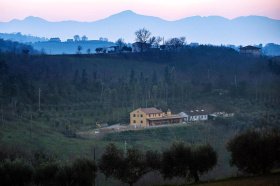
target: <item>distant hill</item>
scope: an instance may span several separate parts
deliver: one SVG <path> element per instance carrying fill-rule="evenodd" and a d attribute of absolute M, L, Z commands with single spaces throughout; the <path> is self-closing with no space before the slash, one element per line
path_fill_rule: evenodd
<path fill-rule="evenodd" d="M 155 35 L 163 36 L 166 40 L 171 37 L 184 36 L 186 37 L 188 42 L 198 42 L 202 44 L 217 44 L 215 45 L 226 44 L 242 45 L 255 44 L 280 43 L 280 20 L 276 20 L 265 17 L 255 16 L 239 17 L 231 20 L 217 16 L 201 17 L 199 16 L 189 17 L 175 21 L 168 21 L 155 17 L 140 15 L 130 11 L 124 11 L 119 13 L 98 21 L 90 22 L 65 21 L 57 22 L 50 22 L 37 17 L 28 17 L 23 20 L 13 20 L 9 22 L 4 22 L 0 23 L 0 30 L 7 33 L 16 32 L 50 38 L 53 37 L 59 37 L 64 40 L 71 38 L 77 34 L 82 35 L 86 35 L 90 38 L 94 38 L 105 37 L 113 41 L 117 40 L 117 38 L 123 38 L 128 42 L 134 42 L 134 32 L 138 29 L 144 27 L 150 30 Z"/>
<path fill-rule="evenodd" d="M 89 52 L 86 50 L 90 49 L 89 53 L 95 53 L 95 49 L 99 47 L 107 47 L 115 45 L 113 42 L 102 41 L 96 40 L 93 40 L 89 41 L 69 42 L 52 42 L 48 41 L 44 42 L 40 42 L 32 43 L 32 46 L 37 50 L 47 54 L 76 54 L 77 52 L 78 46 L 81 46 L 81 54 L 86 54 Z"/>
<path fill-rule="evenodd" d="M 45 41 L 48 39 L 29 35 L 24 35 L 19 32 L 17 33 L 0 33 L 0 37 L 1 39 L 14 41 L 22 43 L 32 43 L 41 41 Z"/>

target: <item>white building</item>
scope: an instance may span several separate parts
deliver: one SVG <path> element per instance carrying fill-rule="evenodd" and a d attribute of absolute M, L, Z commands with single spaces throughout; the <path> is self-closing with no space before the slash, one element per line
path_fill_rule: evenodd
<path fill-rule="evenodd" d="M 184 118 L 183 120 L 187 122 L 199 121 L 203 121 L 208 120 L 208 115 L 209 113 L 204 110 L 191 110 L 191 111 L 184 113 L 186 112 L 182 112 L 178 114 L 183 118 Z"/>

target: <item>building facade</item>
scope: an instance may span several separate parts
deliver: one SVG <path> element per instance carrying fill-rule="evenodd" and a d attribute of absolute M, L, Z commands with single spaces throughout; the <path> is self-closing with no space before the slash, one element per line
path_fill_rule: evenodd
<path fill-rule="evenodd" d="M 186 112 L 182 112 L 179 114 L 183 119 L 183 121 L 189 122 L 200 121 L 204 121 L 208 120 L 209 113 L 204 110 L 191 110 L 191 111 L 184 113 Z"/>
<path fill-rule="evenodd" d="M 261 48 L 252 46 L 246 46 L 244 47 L 240 47 L 240 54 L 252 56 L 256 56 L 257 57 L 261 55 Z"/>
<path fill-rule="evenodd" d="M 166 113 L 160 110 L 153 107 L 151 108 L 139 108 L 135 110 L 130 113 L 130 125 L 133 126 L 138 127 L 136 126 L 143 127 L 154 126 L 159 125 L 177 123 L 181 123 L 182 121 L 182 117 L 178 115 L 172 115 L 170 110 L 169 109 Z"/>

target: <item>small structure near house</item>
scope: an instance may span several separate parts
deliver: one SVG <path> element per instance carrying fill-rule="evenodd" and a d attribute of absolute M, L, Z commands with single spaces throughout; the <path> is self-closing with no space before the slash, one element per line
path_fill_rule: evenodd
<path fill-rule="evenodd" d="M 215 120 L 217 118 L 225 118 L 234 117 L 234 113 L 219 112 L 215 112 L 209 115 L 209 117 L 213 120 Z"/>
<path fill-rule="evenodd" d="M 57 38 L 51 38 L 50 37 L 49 42 L 61 42 L 60 38 L 56 37 Z"/>
<path fill-rule="evenodd" d="M 132 52 L 137 53 L 141 52 L 145 52 L 149 50 L 151 47 L 151 45 L 147 43 L 136 42 L 132 44 Z"/>
<path fill-rule="evenodd" d="M 244 47 L 240 47 L 240 54 L 252 56 L 256 56 L 257 57 L 261 55 L 261 48 L 253 46 L 246 46 Z"/>
<path fill-rule="evenodd" d="M 135 110 L 130 113 L 130 125 L 133 126 L 138 127 L 136 126 L 143 127 L 153 126 L 167 124 L 180 123 L 184 120 L 183 119 L 180 115 L 172 115 L 171 111 L 169 110 L 165 113 L 162 111 L 153 107 L 151 108 L 139 108 Z"/>

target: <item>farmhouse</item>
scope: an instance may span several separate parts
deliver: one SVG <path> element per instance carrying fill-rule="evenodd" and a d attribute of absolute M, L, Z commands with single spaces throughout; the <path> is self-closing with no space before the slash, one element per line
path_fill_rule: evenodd
<path fill-rule="evenodd" d="M 208 120 L 208 117 L 209 113 L 204 110 L 191 110 L 191 111 L 184 113 L 186 112 L 182 112 L 178 114 L 184 119 L 182 120 L 188 122 L 199 121 L 203 121 Z"/>
<path fill-rule="evenodd" d="M 171 111 L 169 109 L 166 113 L 160 110 L 153 107 L 151 108 L 139 108 L 135 110 L 130 113 L 130 125 L 133 126 L 138 127 L 136 126 L 144 127 L 160 125 L 167 124 L 177 123 L 181 123 L 183 120 L 183 118 L 181 116 L 177 115 L 172 115 Z"/>
<path fill-rule="evenodd" d="M 256 57 L 261 55 L 261 48 L 256 47 L 252 46 L 247 46 L 243 47 L 240 47 L 240 54 L 255 56 L 256 56 Z"/>

